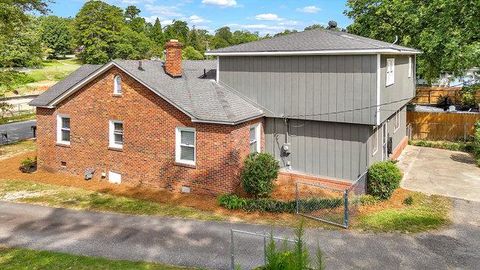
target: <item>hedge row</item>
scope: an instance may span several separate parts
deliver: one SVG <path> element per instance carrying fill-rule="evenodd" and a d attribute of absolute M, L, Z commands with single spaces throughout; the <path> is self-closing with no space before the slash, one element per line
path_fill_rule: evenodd
<path fill-rule="evenodd" d="M 261 212 L 284 213 L 296 213 L 296 201 L 280 201 L 268 198 L 254 199 L 249 199 L 238 197 L 237 195 L 227 194 L 219 197 L 218 201 L 221 206 L 233 210 L 237 210 L 239 209 L 250 212 L 257 211 Z M 342 198 L 324 199 L 313 198 L 309 199 L 303 199 L 299 201 L 301 209 L 301 212 L 306 213 L 321 209 L 329 209 L 336 208 L 343 205 Z"/>

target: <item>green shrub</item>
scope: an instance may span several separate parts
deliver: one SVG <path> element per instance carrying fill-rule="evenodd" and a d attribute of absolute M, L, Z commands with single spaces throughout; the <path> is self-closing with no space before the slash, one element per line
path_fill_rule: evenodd
<path fill-rule="evenodd" d="M 266 265 L 257 269 L 274 270 L 279 270 L 283 269 L 294 270 L 299 270 L 316 269 L 321 270 L 325 269 L 323 258 L 323 254 L 319 247 L 316 249 L 316 265 L 312 267 L 309 253 L 305 241 L 304 236 L 305 232 L 303 223 L 303 219 L 295 230 L 295 242 L 293 247 L 289 247 L 287 242 L 285 240 L 280 248 L 278 247 L 276 241 L 273 236 L 273 234 L 270 236 L 266 251 L 266 258 L 267 260 Z"/>
<path fill-rule="evenodd" d="M 475 85 L 466 86 L 462 88 L 460 92 L 462 105 L 466 108 L 472 108 L 476 106 L 479 101 L 479 100 L 476 99 L 476 95 L 477 91 L 480 91 L 480 84 L 473 84 Z"/>
<path fill-rule="evenodd" d="M 390 198 L 394 190 L 399 187 L 400 182 L 402 177 L 402 174 L 398 167 L 393 162 L 389 161 L 383 161 L 375 163 L 370 167 L 368 171 L 367 192 L 378 199 L 384 200 Z"/>
<path fill-rule="evenodd" d="M 221 195 L 218 199 L 219 204 L 224 207 L 228 209 L 233 210 L 242 209 L 246 204 L 246 200 L 235 195 L 225 194 L 226 195 Z"/>
<path fill-rule="evenodd" d="M 363 205 L 373 205 L 377 203 L 378 201 L 379 200 L 375 197 L 371 195 L 367 194 L 360 196 L 360 204 Z"/>
<path fill-rule="evenodd" d="M 475 129 L 473 145 L 473 152 L 477 162 L 477 166 L 479 166 L 480 168 L 480 121 L 477 121 L 475 125 Z"/>
<path fill-rule="evenodd" d="M 21 161 L 21 165 L 19 168 L 21 172 L 26 173 L 31 173 L 35 171 L 36 171 L 37 165 L 37 157 L 33 158 L 27 158 Z"/>
<path fill-rule="evenodd" d="M 277 178 L 279 169 L 280 168 L 277 160 L 271 155 L 267 153 L 255 153 L 251 154 L 245 159 L 244 166 L 241 176 L 242 182 L 243 187 L 246 192 L 256 197 L 268 197 L 271 193 L 273 191 L 274 185 L 273 181 Z"/>
<path fill-rule="evenodd" d="M 413 197 L 411 196 L 409 196 L 403 200 L 403 204 L 408 205 L 409 205 L 409 206 L 413 204 Z"/>
<path fill-rule="evenodd" d="M 427 147 L 434 148 L 450 150 L 455 151 L 459 151 L 471 153 L 474 151 L 474 143 L 471 141 L 467 142 L 457 141 L 459 142 L 439 141 L 434 141 L 416 140 L 413 140 L 409 141 L 410 146 L 411 145 L 423 147 Z"/>
<path fill-rule="evenodd" d="M 296 213 L 296 200 L 288 201 L 280 201 L 268 198 L 249 199 L 241 198 L 233 194 L 225 194 L 218 198 L 219 205 L 228 209 L 235 210 L 240 209 L 249 212 L 259 211 L 260 212 L 283 213 Z M 299 201 L 300 210 L 304 213 L 312 212 L 321 209 L 330 209 L 342 206 L 343 203 L 341 198 L 324 199 L 314 198 L 304 199 Z"/>

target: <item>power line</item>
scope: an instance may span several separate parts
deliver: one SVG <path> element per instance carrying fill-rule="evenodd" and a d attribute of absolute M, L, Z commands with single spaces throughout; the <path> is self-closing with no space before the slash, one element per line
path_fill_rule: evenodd
<path fill-rule="evenodd" d="M 411 100 L 413 98 L 405 98 L 403 99 L 402 99 L 390 102 L 383 103 L 378 105 L 374 105 L 358 108 L 340 111 L 329 112 L 312 114 L 306 114 L 290 115 L 286 115 L 282 118 L 302 117 L 320 116 L 324 115 L 328 115 L 346 113 L 351 112 L 362 111 L 367 109 L 371 109 L 397 103 L 403 101 Z M 395 112 L 399 110 L 394 110 L 384 109 L 380 108 L 380 112 L 381 111 Z"/>

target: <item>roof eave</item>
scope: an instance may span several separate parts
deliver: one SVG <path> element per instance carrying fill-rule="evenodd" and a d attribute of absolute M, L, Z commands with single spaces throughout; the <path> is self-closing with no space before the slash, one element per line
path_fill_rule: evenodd
<path fill-rule="evenodd" d="M 307 51 L 265 51 L 243 52 L 233 52 L 211 51 L 207 51 L 204 55 L 211 56 L 283 56 L 306 55 L 354 55 L 377 54 L 420 54 L 421 52 L 416 50 L 412 50 L 384 49 L 368 49 L 366 50 L 329 50 Z"/>
<path fill-rule="evenodd" d="M 227 125 L 231 125 L 232 126 L 247 122 L 252 120 L 260 118 L 265 116 L 264 113 L 261 113 L 261 114 L 250 117 L 235 121 L 221 121 L 211 120 L 207 120 L 196 118 L 192 118 L 191 121 L 195 123 L 215 124 Z"/>

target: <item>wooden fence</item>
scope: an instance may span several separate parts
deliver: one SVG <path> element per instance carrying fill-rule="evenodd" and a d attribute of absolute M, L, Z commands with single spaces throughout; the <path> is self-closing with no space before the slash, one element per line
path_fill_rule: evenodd
<path fill-rule="evenodd" d="M 451 99 L 454 104 L 461 104 L 461 95 L 460 93 L 461 87 L 416 87 L 416 97 L 412 101 L 413 103 L 425 105 L 428 104 L 436 104 L 440 101 L 442 97 L 446 97 L 447 96 Z M 480 100 L 480 91 L 478 91 L 476 95 L 476 99 Z"/>
<path fill-rule="evenodd" d="M 409 139 L 436 140 L 447 140 L 451 141 L 460 140 L 470 140 L 474 133 L 475 123 L 480 120 L 480 113 L 457 113 L 439 112 L 441 113 L 433 112 L 407 112 L 407 124 L 409 127 Z"/>

